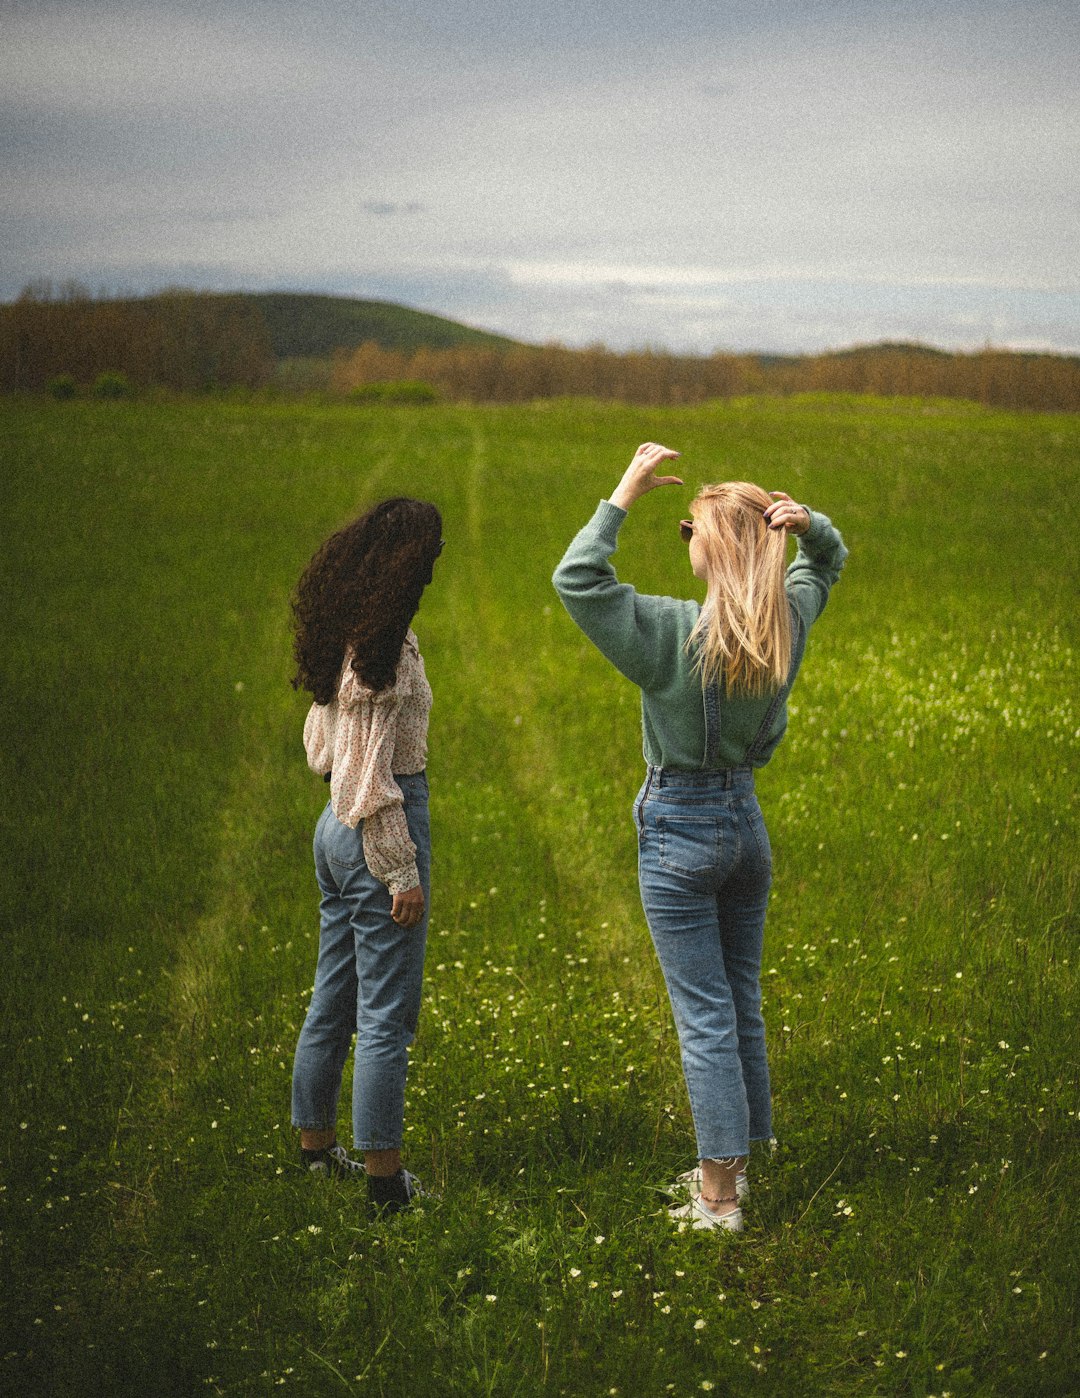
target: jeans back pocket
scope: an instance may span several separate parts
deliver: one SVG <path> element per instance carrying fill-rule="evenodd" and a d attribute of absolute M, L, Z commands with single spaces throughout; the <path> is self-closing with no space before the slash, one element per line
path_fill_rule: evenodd
<path fill-rule="evenodd" d="M 358 867 L 365 862 L 362 831 L 363 821 L 355 829 L 344 824 L 332 813 L 322 830 L 322 845 L 324 856 L 333 867 L 348 871 Z"/>
<path fill-rule="evenodd" d="M 723 846 L 723 837 L 721 823 L 716 818 L 661 814 L 656 817 L 659 862 L 664 867 L 677 872 L 697 876 L 711 873 L 717 870 L 721 862 Z"/>

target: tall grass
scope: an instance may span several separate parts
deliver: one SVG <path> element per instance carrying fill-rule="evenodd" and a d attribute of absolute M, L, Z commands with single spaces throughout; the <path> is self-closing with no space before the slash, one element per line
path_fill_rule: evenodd
<path fill-rule="evenodd" d="M 822 399 L 644 411 L 567 402 L 509 409 L 6 403 L 4 756 L 4 1140 L 0 1222 L 6 1277 L 0 1383 L 9 1391 L 163 1394 L 297 1392 L 497 1394 L 1057 1394 L 1075 1370 L 1075 1019 L 1075 531 L 1062 524 L 1076 481 L 1078 419 L 1005 415 L 967 407 Z M 853 549 L 793 696 L 791 734 L 758 783 L 778 866 L 764 965 L 779 1145 L 754 1159 L 747 1233 L 733 1238 L 674 1233 L 657 1189 L 691 1161 L 693 1143 L 668 1008 L 638 905 L 629 807 L 642 773 L 637 698 L 571 626 L 549 587 L 550 570 L 641 439 L 680 447 L 688 491 L 649 495 L 626 528 L 616 564 L 642 588 L 679 592 L 691 584 L 675 524 L 699 481 L 735 475 L 787 490 L 832 514 Z M 315 1187 L 298 1171 L 287 1113 L 292 1048 L 310 989 L 317 932 L 309 835 L 326 792 L 302 764 L 303 700 L 289 689 L 288 591 L 317 541 L 366 500 L 403 491 L 438 501 L 449 541 L 416 623 L 434 689 L 430 758 L 436 866 L 424 1012 L 409 1079 L 408 1163 L 439 1196 L 421 1213 L 374 1225 L 357 1190 Z"/>

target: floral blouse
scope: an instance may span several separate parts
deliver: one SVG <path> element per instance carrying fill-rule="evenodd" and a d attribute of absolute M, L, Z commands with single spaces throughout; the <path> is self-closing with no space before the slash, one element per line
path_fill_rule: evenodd
<path fill-rule="evenodd" d="M 312 704 L 305 723 L 304 741 L 309 767 L 320 776 L 331 772 L 331 806 L 338 819 L 353 829 L 363 820 L 363 847 L 368 869 L 394 893 L 407 891 L 419 885 L 415 846 L 409 835 L 401 790 L 393 776 L 415 774 L 425 769 L 427 750 L 427 731 L 432 695 L 414 632 L 408 630 L 392 685 L 377 693 L 366 687 L 351 667 L 352 652 L 346 654 L 336 697 L 327 705 Z"/>

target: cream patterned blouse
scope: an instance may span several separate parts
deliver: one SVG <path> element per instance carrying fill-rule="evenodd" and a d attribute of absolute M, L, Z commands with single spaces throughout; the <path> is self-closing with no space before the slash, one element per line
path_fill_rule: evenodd
<path fill-rule="evenodd" d="M 327 705 L 312 704 L 305 723 L 304 741 L 309 767 L 320 776 L 331 772 L 331 806 L 338 819 L 353 829 L 362 821 L 364 856 L 371 873 L 386 885 L 392 894 L 415 888 L 419 884 L 414 844 L 409 835 L 401 790 L 393 776 L 415 774 L 425 769 L 427 750 L 427 730 L 432 694 L 414 632 L 408 630 L 392 686 L 377 693 L 366 687 L 351 667 L 352 652 L 346 654 L 336 697 Z"/>

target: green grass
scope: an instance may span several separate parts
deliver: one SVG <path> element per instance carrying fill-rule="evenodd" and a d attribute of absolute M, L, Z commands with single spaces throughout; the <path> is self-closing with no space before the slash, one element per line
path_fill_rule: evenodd
<path fill-rule="evenodd" d="M 510 409 L 4 402 L 4 498 L 4 943 L 0 1245 L 5 1277 L 0 1390 L 45 1393 L 670 1394 L 1050 1395 L 1068 1392 L 1076 1362 L 1075 616 L 1078 418 L 993 413 L 959 404 L 815 398 L 652 411 L 569 402 Z M 735 475 L 787 490 L 831 514 L 853 550 L 795 689 L 789 738 L 758 782 L 778 867 L 764 969 L 779 1147 L 755 1160 L 747 1232 L 738 1238 L 673 1233 L 655 1188 L 690 1162 L 694 1148 L 670 1015 L 637 900 L 630 804 L 642 776 L 637 698 L 570 625 L 549 585 L 552 566 L 641 439 L 681 447 L 688 490 L 647 496 L 625 530 L 617 566 L 642 589 L 682 592 L 690 582 L 675 526 L 698 482 Z M 288 591 L 318 540 L 365 501 L 403 491 L 438 501 L 449 542 L 416 623 L 436 697 L 430 739 L 436 867 L 425 1003 L 409 1079 L 408 1162 L 441 1197 L 421 1213 L 375 1226 L 354 1189 L 316 1188 L 297 1170 L 288 1107 L 291 1055 L 311 984 L 317 929 L 309 837 L 326 791 L 305 769 L 299 735 L 306 704 L 289 689 Z"/>

